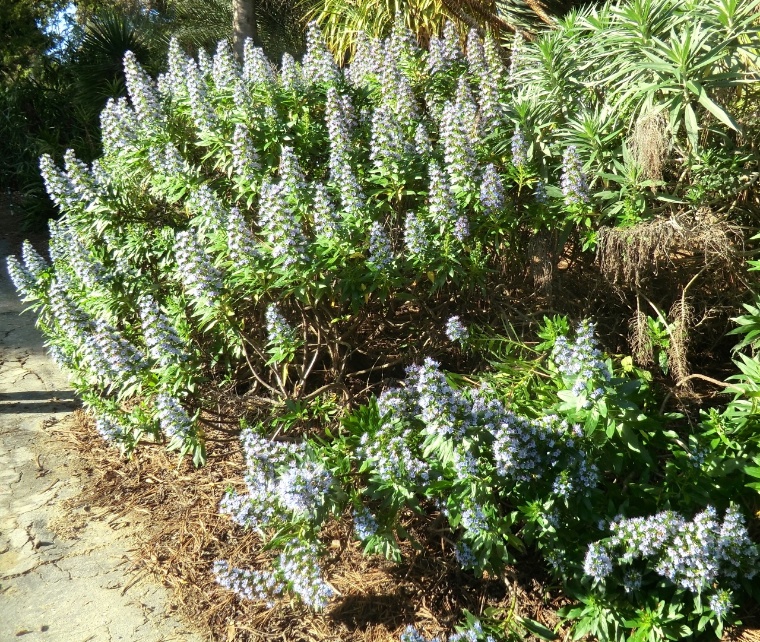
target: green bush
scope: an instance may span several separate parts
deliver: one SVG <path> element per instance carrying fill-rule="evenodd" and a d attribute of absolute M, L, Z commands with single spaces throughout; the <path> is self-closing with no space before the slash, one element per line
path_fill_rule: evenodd
<path fill-rule="evenodd" d="M 124 59 L 128 100 L 111 100 L 102 114 L 103 156 L 88 166 L 67 151 L 62 170 L 46 155 L 40 163 L 48 191 L 64 215 L 51 225 L 50 265 L 27 244 L 8 266 L 22 296 L 35 310 L 54 359 L 69 371 L 101 434 L 129 453 L 144 440 L 162 443 L 201 464 L 205 461 L 204 426 L 217 419 L 220 401 L 236 399 L 244 444 L 246 492 L 228 491 L 220 508 L 242 526 L 255 529 L 279 556 L 269 570 L 244 570 L 218 560 L 213 567 L 219 581 L 244 597 L 271 600 L 290 590 L 311 607 L 323 608 L 334 595 L 319 566 L 321 527 L 350 510 L 366 552 L 400 558 L 401 514 L 438 515 L 455 547 L 446 553 L 475 574 L 498 574 L 529 550 L 538 551 L 577 605 L 564 611 L 579 637 L 586 633 L 607 639 L 681 639 L 709 628 L 719 633 L 750 584 L 758 556 L 741 515 L 758 500 L 748 483 L 759 451 L 752 399 L 758 364 L 747 356 L 734 401 L 724 412 L 710 411 L 693 429 L 658 411 L 647 373 L 636 369 L 631 359 L 608 360 L 597 347 L 593 324 L 583 322 L 572 335 L 564 318 L 543 321 L 540 345 L 531 348 L 503 332 L 505 278 L 523 278 L 523 251 L 541 231 L 591 247 L 602 217 L 594 206 L 597 160 L 580 141 L 509 120 L 524 107 L 509 99 L 515 84 L 493 41 L 470 34 L 465 55 L 451 27 L 429 52 L 418 48 L 406 30 L 398 26 L 385 42 L 363 39 L 349 68 L 339 70 L 313 27 L 302 64 L 285 55 L 278 71 L 249 41 L 241 67 L 223 42 L 213 57 L 190 59 L 172 42 L 166 72 L 153 82 L 129 52 Z M 486 639 L 488 635 L 550 634 L 531 621 L 482 622 L 471 616 L 454 639 Z M 441 363 L 481 366 L 465 377 L 446 373 Z M 405 383 L 381 392 L 387 376 Z"/>

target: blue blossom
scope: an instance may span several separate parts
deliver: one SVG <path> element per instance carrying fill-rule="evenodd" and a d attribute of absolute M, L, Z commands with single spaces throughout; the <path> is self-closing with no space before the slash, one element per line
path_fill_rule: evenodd
<path fill-rule="evenodd" d="M 465 343 L 469 337 L 469 331 L 462 323 L 459 316 L 456 315 L 449 318 L 446 324 L 446 335 L 452 342 L 459 343 Z"/>
<path fill-rule="evenodd" d="M 156 173 L 161 174 L 166 178 L 172 179 L 183 176 L 188 177 L 191 173 L 191 168 L 188 162 L 183 158 L 174 144 L 170 142 L 163 145 L 152 145 L 148 151 L 148 160 Z"/>
<path fill-rule="evenodd" d="M 656 572 L 681 588 L 699 593 L 724 578 L 733 586 L 741 578 L 751 579 L 757 574 L 757 565 L 760 554 L 757 545 L 751 541 L 742 516 L 736 507 L 732 506 L 727 511 L 722 523 L 718 520 L 715 508 L 709 507 L 689 521 L 673 511 L 666 511 L 644 518 L 618 518 L 609 526 L 613 534 L 608 540 L 591 544 L 589 550 L 598 551 L 602 549 L 621 563 L 627 564 L 639 558 L 648 559 Z"/>
<path fill-rule="evenodd" d="M 598 399 L 605 391 L 597 384 L 611 381 L 612 373 L 604 360 L 595 338 L 595 325 L 587 320 L 577 325 L 575 341 L 571 343 L 564 335 L 557 337 L 551 356 L 552 360 L 565 381 L 571 384 L 571 390 L 577 397 L 587 392 L 589 399 L 586 404 L 591 406 L 591 400 Z"/>
<path fill-rule="evenodd" d="M 234 206 L 230 211 L 227 218 L 227 242 L 229 253 L 229 257 L 233 265 L 240 267 L 255 267 L 257 259 L 260 257 L 261 253 L 258 246 L 258 242 L 253 233 L 249 225 L 238 208 Z"/>
<path fill-rule="evenodd" d="M 285 591 L 285 584 L 277 578 L 273 571 L 256 571 L 243 569 L 230 566 L 228 562 L 223 560 L 216 560 L 213 565 L 212 571 L 216 581 L 225 588 L 232 591 L 243 599 L 264 601 L 270 609 L 274 606 L 274 598 L 279 596 Z"/>
<path fill-rule="evenodd" d="M 64 155 L 64 160 L 68 185 L 71 191 L 84 207 L 96 201 L 97 197 L 96 186 L 90 170 L 85 163 L 77 159 L 72 149 L 67 149 Z"/>
<path fill-rule="evenodd" d="M 407 381 L 407 386 L 411 387 L 416 393 L 415 400 L 420 410 L 420 416 L 430 434 L 447 436 L 456 440 L 460 439 L 465 433 L 470 424 L 470 407 L 462 393 L 451 387 L 440 369 L 440 365 L 431 358 L 426 358 L 422 365 L 410 371 Z"/>
<path fill-rule="evenodd" d="M 141 351 L 124 338 L 120 332 L 100 319 L 96 319 L 91 322 L 87 322 L 78 335 L 72 338 L 79 342 L 84 360 L 92 375 L 96 377 L 100 385 L 109 388 L 114 388 L 124 383 L 144 369 L 145 365 L 144 357 Z"/>
<path fill-rule="evenodd" d="M 176 257 L 178 268 L 177 278 L 182 284 L 186 292 L 195 299 L 210 304 L 217 300 L 221 293 L 222 287 L 221 273 L 212 264 L 202 245 L 199 236 L 193 231 L 177 232 L 176 239 Z"/>
<path fill-rule="evenodd" d="M 315 610 L 321 610 L 325 608 L 335 593 L 322 577 L 319 561 L 319 552 L 316 543 L 307 541 L 292 540 L 285 548 L 278 558 L 278 567 L 279 573 L 291 590 L 299 596 L 303 603 Z"/>
<path fill-rule="evenodd" d="M 364 507 L 360 507 L 358 510 L 354 511 L 353 519 L 354 531 L 358 539 L 363 541 L 373 536 L 377 533 L 379 527 L 376 518 Z"/>
<path fill-rule="evenodd" d="M 406 248 L 410 256 L 417 259 L 424 260 L 427 256 L 431 248 L 431 232 L 428 228 L 427 221 L 424 217 L 413 212 L 408 212 L 405 219 L 404 232 L 404 239 Z"/>
<path fill-rule="evenodd" d="M 536 182 L 536 186 L 534 192 L 534 197 L 536 201 L 540 204 L 548 204 L 548 196 L 545 183 L 541 178 Z"/>
<path fill-rule="evenodd" d="M 330 472 L 324 469 L 322 465 L 307 460 L 297 466 L 293 466 L 281 474 L 278 480 L 277 495 L 280 504 L 295 515 L 312 517 L 317 509 L 323 502 L 334 481 Z"/>
<path fill-rule="evenodd" d="M 199 53 L 199 60 L 197 65 L 193 60 L 188 60 L 185 70 L 185 80 L 191 117 L 198 131 L 202 134 L 215 131 L 218 125 L 218 118 L 209 100 L 204 74 L 200 67 L 201 57 L 205 52 L 201 49 Z"/>
<path fill-rule="evenodd" d="M 123 440 L 130 431 L 115 414 L 108 412 L 102 412 L 95 415 L 95 426 L 96 430 L 106 442 L 118 442 Z"/>
<path fill-rule="evenodd" d="M 477 132 L 478 128 L 475 106 L 468 88 L 463 78 L 460 78 L 455 102 L 445 102 L 441 116 L 440 139 L 444 153 L 445 166 L 453 188 L 461 189 L 469 189 L 475 184 L 478 166 L 474 143 L 478 140 Z"/>
<path fill-rule="evenodd" d="M 213 66 L 212 60 L 204 48 L 199 48 L 197 55 L 197 69 L 200 75 L 200 79 L 205 82 L 211 78 Z"/>
<path fill-rule="evenodd" d="M 135 113 L 128 103 L 127 98 L 121 98 L 117 100 L 109 99 L 101 113 L 100 124 L 101 138 L 105 156 L 115 155 L 123 151 L 130 151 L 135 149 L 138 138 L 137 132 L 139 127 Z"/>
<path fill-rule="evenodd" d="M 185 410 L 176 398 L 164 393 L 159 393 L 156 397 L 155 402 L 157 415 L 161 429 L 169 440 L 184 442 L 193 431 L 193 423 Z"/>
<path fill-rule="evenodd" d="M 350 132 L 350 126 L 346 119 L 346 100 L 351 101 L 348 96 L 341 97 L 332 85 L 327 91 L 326 110 L 327 125 L 330 142 L 330 152 L 329 163 L 331 179 L 337 187 L 340 194 L 344 211 L 353 212 L 360 209 L 364 203 L 364 197 L 351 166 L 352 158 L 354 154 Z"/>
<path fill-rule="evenodd" d="M 426 479 L 429 467 L 412 453 L 416 445 L 416 438 L 411 430 L 399 430 L 392 420 L 382 424 L 371 440 L 368 434 L 363 435 L 357 453 L 359 458 L 370 463 L 374 474 L 381 480 L 388 483 L 409 482 L 417 483 Z"/>
<path fill-rule="evenodd" d="M 74 208 L 78 204 L 79 200 L 73 185 L 69 181 L 68 176 L 58 169 L 51 157 L 47 154 L 40 155 L 39 164 L 40 170 L 46 190 L 52 201 L 64 212 Z"/>
<path fill-rule="evenodd" d="M 269 87 L 274 83 L 275 77 L 275 72 L 271 64 L 266 57 L 262 48 L 254 46 L 252 38 L 246 38 L 244 45 L 244 51 L 242 73 L 243 81 L 251 88 L 259 86 Z"/>
<path fill-rule="evenodd" d="M 33 297 L 37 282 L 30 270 L 20 263 L 17 257 L 13 255 L 8 255 L 6 261 L 9 276 L 20 296 L 23 300 L 27 300 Z"/>
<path fill-rule="evenodd" d="M 444 26 L 442 37 L 434 36 L 430 39 L 428 59 L 428 70 L 430 74 L 434 74 L 446 71 L 456 64 L 463 60 L 463 56 L 455 26 L 448 20 Z"/>
<path fill-rule="evenodd" d="M 272 184 L 266 178 L 262 184 L 259 211 L 259 225 L 269 244 L 272 258 L 281 263 L 284 270 L 306 260 L 306 241 L 296 214 L 292 199 L 287 197 L 291 194 L 291 187 L 284 179 L 280 184 Z"/>
<path fill-rule="evenodd" d="M 515 128 L 511 141 L 511 159 L 514 166 L 518 168 L 525 166 L 528 161 L 528 146 L 521 128 L 518 124 Z"/>
<path fill-rule="evenodd" d="M 488 529 L 488 521 L 482 507 L 476 504 L 467 507 L 462 511 L 460 523 L 470 536 L 476 537 Z"/>
<path fill-rule="evenodd" d="M 394 257 L 390 241 L 383 225 L 375 220 L 370 227 L 369 236 L 369 255 L 367 261 L 368 265 L 374 269 L 380 271 L 384 270 L 392 264 Z"/>
<path fill-rule="evenodd" d="M 314 225 L 314 230 L 317 235 L 329 240 L 334 240 L 338 238 L 340 220 L 331 201 L 327 188 L 322 183 L 317 183 L 314 187 L 313 217 Z"/>
<path fill-rule="evenodd" d="M 455 558 L 461 567 L 467 569 L 474 568 L 477 564 L 477 558 L 469 545 L 463 541 L 459 541 L 454 550 Z"/>
<path fill-rule="evenodd" d="M 190 59 L 182 50 L 176 37 L 172 36 L 169 44 L 167 60 L 167 72 L 159 76 L 159 89 L 162 95 L 168 98 L 170 97 L 176 99 L 186 97 L 185 69 Z"/>
<path fill-rule="evenodd" d="M 272 351 L 286 350 L 294 346 L 298 342 L 298 337 L 296 329 L 289 325 L 280 312 L 277 303 L 270 303 L 267 307 L 265 314 L 265 318 L 268 340 L 268 344 L 272 349 Z"/>
<path fill-rule="evenodd" d="M 521 32 L 517 31 L 514 36 L 511 49 L 509 73 L 509 84 L 513 87 L 516 83 L 522 62 L 521 59 L 523 51 L 524 38 Z"/>
<path fill-rule="evenodd" d="M 428 199 L 428 208 L 431 220 L 440 230 L 444 234 L 451 234 L 461 242 L 469 235 L 469 228 L 465 214 L 460 215 L 457 210 L 457 204 L 445 175 L 434 161 L 430 163 L 429 168 L 430 181 Z"/>
<path fill-rule="evenodd" d="M 471 625 L 469 625 L 459 632 L 453 634 L 448 638 L 448 642 L 478 642 L 479 638 L 484 634 L 480 620 L 475 620 Z M 489 636 L 489 638 L 494 639 Z"/>
<path fill-rule="evenodd" d="M 327 49 L 321 32 L 316 22 L 312 20 L 307 27 L 307 35 L 306 52 L 303 59 L 303 77 L 311 83 L 336 83 L 340 77 L 340 72 L 331 53 Z"/>
<path fill-rule="evenodd" d="M 590 201 L 588 185 L 581 161 L 577 151 L 576 147 L 571 145 L 565 149 L 563 156 L 561 184 L 565 205 L 572 206 L 585 204 Z"/>
<path fill-rule="evenodd" d="M 505 192 L 502 181 L 493 163 L 489 163 L 484 169 L 481 181 L 480 192 L 480 201 L 484 208 L 488 212 L 494 212 L 503 208 L 505 204 Z"/>
<path fill-rule="evenodd" d="M 304 83 L 301 67 L 288 52 L 283 54 L 280 72 L 280 82 L 283 88 L 290 91 L 298 91 Z"/>
<path fill-rule="evenodd" d="M 438 638 L 429 639 L 425 637 L 412 625 L 408 625 L 405 629 L 400 635 L 399 642 L 439 642 Z"/>
<path fill-rule="evenodd" d="M 361 31 L 356 36 L 356 41 L 355 52 L 346 69 L 345 74 L 348 81 L 352 86 L 357 87 L 362 86 L 369 77 L 374 77 L 382 66 L 381 61 L 382 44 L 377 38 L 369 38 L 365 32 Z"/>
<path fill-rule="evenodd" d="M 476 84 L 489 75 L 488 71 L 483 43 L 477 30 L 474 26 L 468 33 L 466 48 L 466 57 L 468 65 L 468 69 Z"/>
<path fill-rule="evenodd" d="M 188 207 L 196 215 L 193 224 L 201 234 L 211 234 L 226 233 L 229 221 L 229 213 L 217 195 L 207 184 L 203 184 L 193 191 L 187 200 Z"/>
<path fill-rule="evenodd" d="M 234 58 L 228 41 L 224 39 L 218 42 L 216 51 L 213 59 L 211 75 L 217 92 L 222 93 L 232 93 L 240 82 L 240 72 Z"/>
<path fill-rule="evenodd" d="M 708 603 L 710 608 L 718 619 L 724 619 L 733 609 L 733 601 L 731 592 L 727 590 L 722 590 L 710 596 Z"/>
<path fill-rule="evenodd" d="M 260 159 L 249 133 L 248 128 L 243 123 L 237 123 L 233 132 L 232 159 L 232 166 L 235 173 L 239 176 L 252 182 L 254 178 L 254 174 L 260 170 Z"/>
<path fill-rule="evenodd" d="M 187 360 L 184 348 L 185 343 L 179 336 L 170 321 L 160 309 L 154 298 L 149 294 L 142 294 L 138 300 L 138 305 L 145 341 L 150 355 L 160 366 L 164 367 Z"/>
<path fill-rule="evenodd" d="M 149 134 L 157 132 L 161 126 L 165 125 L 166 120 L 161 108 L 155 89 L 154 83 L 138 63 L 133 52 L 127 51 L 124 56 L 124 71 L 127 91 L 136 114 L 138 121 Z"/>
<path fill-rule="evenodd" d="M 589 545 L 584 561 L 584 573 L 592 577 L 596 580 L 602 580 L 612 573 L 613 567 L 607 548 L 603 545 L 597 543 L 593 543 Z"/>

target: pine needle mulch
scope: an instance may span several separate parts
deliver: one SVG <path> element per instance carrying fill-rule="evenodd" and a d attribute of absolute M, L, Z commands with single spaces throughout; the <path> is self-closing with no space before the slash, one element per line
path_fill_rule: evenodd
<path fill-rule="evenodd" d="M 263 550 L 258 535 L 243 530 L 218 512 L 218 503 L 227 487 L 241 487 L 243 461 L 238 439 L 230 433 L 208 431 L 208 465 L 196 470 L 188 460 L 178 465 L 177 456 L 158 446 L 141 446 L 129 461 L 102 441 L 84 412 L 78 411 L 72 429 L 64 433 L 81 462 L 84 490 L 77 502 L 120 516 L 136 515 L 140 527 L 133 566 L 134 578 L 150 573 L 171 590 L 172 606 L 214 642 L 254 642 L 276 640 L 287 642 L 398 642 L 400 632 L 410 623 L 429 636 L 450 632 L 462 616 L 463 608 L 479 615 L 487 606 L 502 610 L 502 617 L 527 616 L 552 629 L 557 623 L 556 610 L 564 602 L 540 581 L 543 571 L 538 559 L 527 559 L 501 577 L 477 579 L 457 567 L 446 532 L 435 518 L 421 519 L 410 516 L 405 526 L 422 547 L 418 551 L 408 542 L 401 542 L 404 561 L 398 565 L 376 556 L 365 557 L 351 531 L 350 519 L 329 524 L 320 535 L 326 551 L 322 571 L 338 594 L 324 612 L 316 614 L 288 596 L 269 608 L 263 603 L 244 601 L 215 583 L 211 570 L 214 560 L 227 559 L 234 567 L 263 568 L 275 554 Z"/>

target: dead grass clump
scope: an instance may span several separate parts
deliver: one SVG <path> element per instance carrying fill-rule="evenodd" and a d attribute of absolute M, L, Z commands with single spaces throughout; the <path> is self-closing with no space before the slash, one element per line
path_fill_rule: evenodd
<path fill-rule="evenodd" d="M 459 568 L 445 540 L 447 533 L 436 516 L 404 516 L 404 526 L 416 541 L 422 543 L 422 551 L 408 540 L 400 543 L 405 561 L 398 565 L 377 557 L 365 557 L 354 539 L 349 519 L 329 523 L 320 534 L 326 551 L 322 570 L 339 595 L 324 613 L 313 613 L 288 596 L 269 609 L 262 603 L 242 601 L 215 583 L 211 570 L 214 559 L 227 559 L 231 565 L 247 568 L 263 568 L 274 554 L 263 550 L 259 537 L 236 526 L 227 518 L 218 514 L 218 504 L 227 486 L 240 486 L 243 469 L 242 455 L 236 437 L 208 427 L 208 465 L 197 470 L 187 461 L 177 464 L 176 455 L 166 453 L 162 447 L 141 446 L 130 460 L 120 460 L 116 451 L 103 443 L 85 414 L 80 412 L 71 439 L 89 476 L 81 500 L 118 514 L 141 513 L 147 517 L 134 563 L 135 571 L 154 575 L 172 590 L 174 606 L 212 640 L 254 642 L 276 639 L 291 642 L 397 642 L 404 627 L 412 623 L 430 637 L 448 631 L 462 618 L 462 608 L 478 614 L 490 606 L 538 620 L 551 628 L 557 623 L 555 611 L 559 604 L 538 581 L 545 574 L 539 560 L 526 560 L 507 578 L 477 578 Z"/>
<path fill-rule="evenodd" d="M 661 180 L 663 175 L 663 168 L 669 155 L 670 145 L 667 135 L 667 121 L 660 110 L 643 114 L 639 116 L 628 139 L 628 143 L 636 163 L 641 167 L 644 178 L 652 180 Z"/>
<path fill-rule="evenodd" d="M 647 315 L 639 309 L 629 321 L 629 344 L 631 348 L 633 358 L 641 365 L 650 365 L 654 363 L 653 345 L 649 332 Z"/>
<path fill-rule="evenodd" d="M 695 256 L 699 263 L 706 265 L 731 265 L 736 262 L 735 256 L 742 237 L 740 230 L 726 221 L 714 217 L 708 212 L 703 211 L 695 213 L 679 213 L 666 218 L 659 218 L 626 228 L 612 227 L 600 229 L 598 235 L 597 260 L 603 275 L 608 281 L 623 286 L 640 286 L 647 277 L 657 275 L 664 266 L 676 270 L 685 262 L 692 262 Z"/>

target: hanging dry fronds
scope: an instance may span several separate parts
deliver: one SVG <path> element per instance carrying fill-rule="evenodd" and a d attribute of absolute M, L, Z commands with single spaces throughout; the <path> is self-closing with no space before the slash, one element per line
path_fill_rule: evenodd
<path fill-rule="evenodd" d="M 628 321 L 629 329 L 629 335 L 628 339 L 632 354 L 637 363 L 643 366 L 653 364 L 654 362 L 653 345 L 648 326 L 648 318 L 645 313 L 638 309 L 632 318 Z"/>
<path fill-rule="evenodd" d="M 631 132 L 628 140 L 633 157 L 642 170 L 644 178 L 652 180 L 661 180 L 663 167 L 668 157 L 671 145 L 667 135 L 668 129 L 667 121 L 661 111 L 644 113 L 639 116 Z"/>
<path fill-rule="evenodd" d="M 690 375 L 688 359 L 689 332 L 693 321 L 693 309 L 683 295 L 672 306 L 669 312 L 670 342 L 668 350 L 668 363 L 674 379 L 680 383 Z M 691 387 L 688 382 L 683 387 Z"/>

